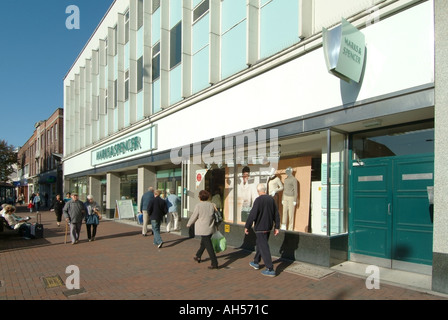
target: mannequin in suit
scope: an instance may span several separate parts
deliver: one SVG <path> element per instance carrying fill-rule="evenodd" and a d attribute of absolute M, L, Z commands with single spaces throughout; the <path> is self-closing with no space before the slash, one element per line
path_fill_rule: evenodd
<path fill-rule="evenodd" d="M 294 216 L 298 198 L 298 183 L 297 179 L 292 175 L 293 171 L 291 167 L 286 168 L 286 174 L 287 176 L 284 182 L 284 186 L 282 202 L 283 208 L 282 220 L 281 229 L 288 230 L 294 230 Z"/>

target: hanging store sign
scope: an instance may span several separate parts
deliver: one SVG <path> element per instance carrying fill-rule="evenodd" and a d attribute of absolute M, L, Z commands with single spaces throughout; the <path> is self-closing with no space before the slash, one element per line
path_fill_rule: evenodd
<path fill-rule="evenodd" d="M 123 159 L 157 149 L 156 126 L 151 127 L 135 133 L 133 133 L 119 139 L 115 140 L 111 143 L 105 146 L 95 149 L 91 153 L 91 160 L 92 166 L 103 164 L 112 161 Z"/>
<path fill-rule="evenodd" d="M 366 54 L 366 46 L 364 34 L 346 20 L 342 19 L 341 25 L 331 30 L 323 28 L 323 44 L 325 59 L 329 72 L 341 79 L 348 82 L 351 80 L 357 83 L 361 81 Z"/>

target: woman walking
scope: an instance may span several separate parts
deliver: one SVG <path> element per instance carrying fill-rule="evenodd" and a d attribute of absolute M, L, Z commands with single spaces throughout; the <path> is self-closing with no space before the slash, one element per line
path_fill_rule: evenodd
<path fill-rule="evenodd" d="M 50 207 L 50 211 L 54 211 L 56 216 L 57 224 L 59 227 L 61 222 L 62 216 L 62 211 L 64 207 L 65 203 L 61 198 L 60 194 L 57 194 L 55 199 Z"/>
<path fill-rule="evenodd" d="M 86 212 L 86 218 L 85 216 L 88 241 L 94 241 L 96 236 L 97 228 L 99 221 L 100 214 L 99 213 L 100 208 L 96 202 L 95 201 L 92 195 L 88 195 L 87 197 L 87 201 L 85 202 Z"/>
<path fill-rule="evenodd" d="M 207 190 L 200 190 L 199 195 L 200 203 L 197 204 L 192 215 L 187 223 L 187 227 L 189 227 L 195 223 L 195 235 L 201 235 L 201 243 L 198 251 L 193 259 L 197 262 L 201 262 L 201 256 L 206 249 L 208 253 L 211 260 L 211 266 L 207 267 L 210 269 L 218 269 L 218 263 L 216 255 L 214 251 L 212 243 L 211 238 L 216 229 L 215 224 L 214 215 L 215 205 L 208 201 L 210 194 Z"/>

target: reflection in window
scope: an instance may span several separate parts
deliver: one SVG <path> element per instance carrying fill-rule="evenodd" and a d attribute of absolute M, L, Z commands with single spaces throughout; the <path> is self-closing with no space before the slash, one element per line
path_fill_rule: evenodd
<path fill-rule="evenodd" d="M 424 123 L 400 127 L 388 128 L 367 132 L 357 134 L 353 136 L 353 150 L 355 159 L 362 159 L 395 156 L 400 156 L 414 154 L 421 154 L 434 153 L 434 121 Z"/>

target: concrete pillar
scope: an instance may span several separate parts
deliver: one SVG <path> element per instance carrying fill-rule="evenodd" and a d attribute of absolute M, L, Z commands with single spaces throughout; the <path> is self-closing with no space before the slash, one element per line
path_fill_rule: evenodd
<path fill-rule="evenodd" d="M 149 187 L 154 187 L 155 190 L 156 188 L 156 171 L 154 167 L 141 167 L 139 168 L 138 169 L 138 193 L 137 200 L 138 210 L 140 213 L 140 204 L 142 195 L 147 191 Z"/>
<path fill-rule="evenodd" d="M 101 205 L 102 198 L 101 191 L 101 179 L 97 177 L 92 176 L 88 178 L 88 188 L 89 192 L 93 197 L 96 202 L 100 205 Z"/>
<path fill-rule="evenodd" d="M 448 150 L 446 147 L 448 144 L 448 93 L 446 89 L 448 86 L 448 74 L 446 71 L 448 67 L 448 2 L 445 0 L 434 0 L 435 24 L 435 170 L 434 193 L 434 224 L 433 247 L 433 259 L 432 290 L 448 294 L 448 243 L 447 239 L 448 229 L 448 198 L 446 195 L 448 176 Z"/>
<path fill-rule="evenodd" d="M 118 174 L 112 173 L 107 173 L 106 202 L 106 214 L 108 218 L 114 218 L 115 208 L 116 204 L 116 200 L 120 200 L 120 177 Z"/>

